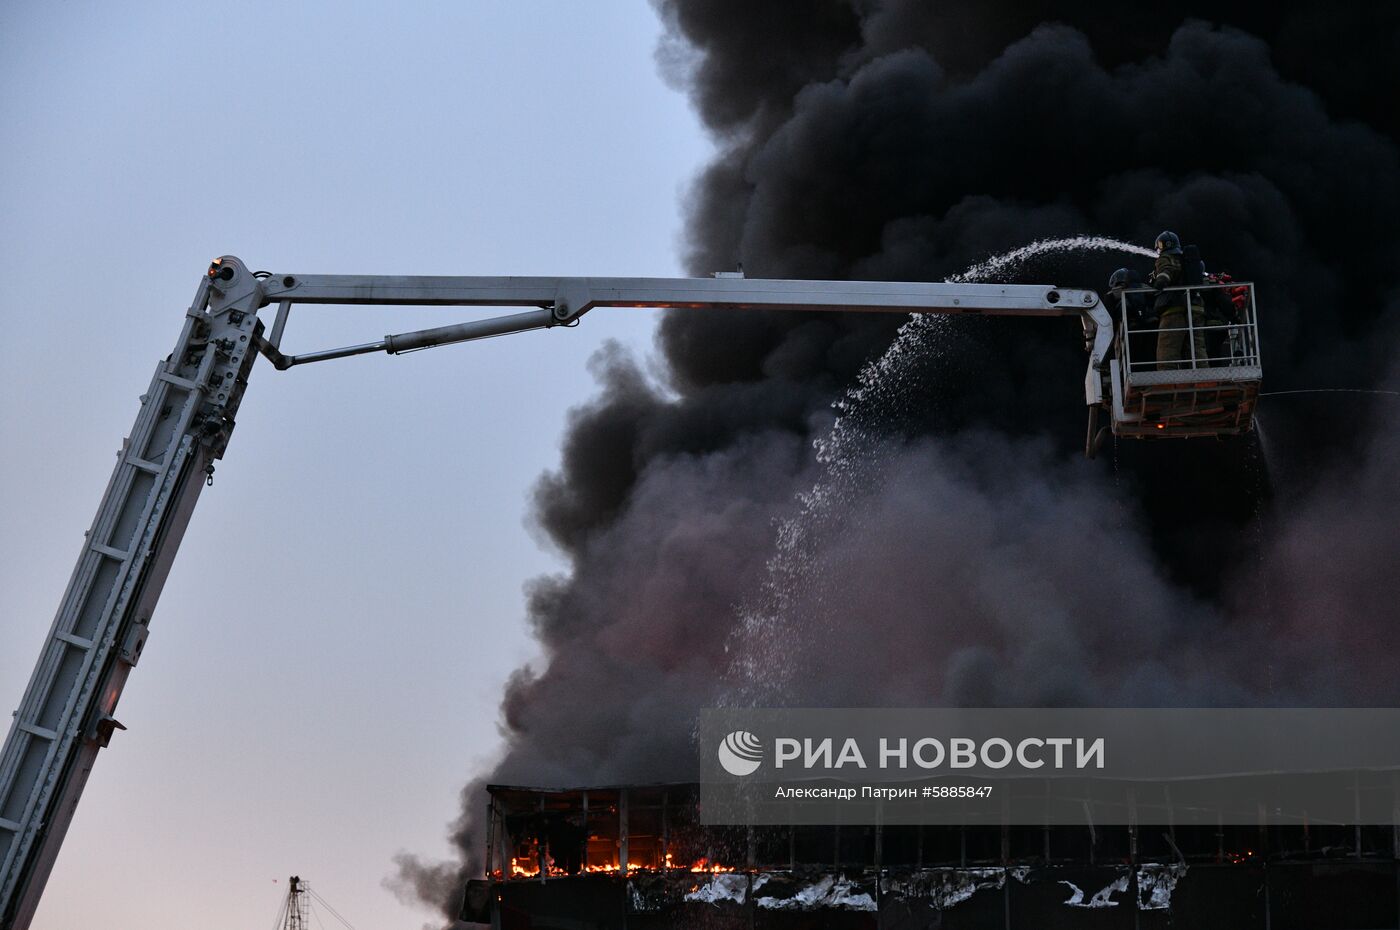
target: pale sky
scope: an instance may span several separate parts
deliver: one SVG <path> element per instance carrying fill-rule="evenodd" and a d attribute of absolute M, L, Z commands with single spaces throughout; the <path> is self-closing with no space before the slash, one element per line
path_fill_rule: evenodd
<path fill-rule="evenodd" d="M 16 707 L 152 368 L 170 351 L 199 278 L 211 258 L 227 252 L 276 273 L 677 275 L 682 193 L 711 150 L 683 96 L 661 82 L 653 55 L 661 26 L 646 2 L 125 3 L 13 1 L 0 6 L 0 299 L 6 335 L 0 378 L 0 696 Z M 37 929 L 271 928 L 290 874 L 300 874 L 358 928 L 419 928 L 431 915 L 399 903 L 381 884 L 397 851 L 444 857 L 460 785 L 497 750 L 496 707 L 505 676 L 535 653 L 523 624 L 522 582 L 561 565 L 527 529 L 530 485 L 556 461 L 566 410 L 594 393 L 585 361 L 608 338 L 648 353 L 655 319 L 645 311 L 600 310 L 575 330 L 532 333 L 401 357 L 365 356 L 280 373 L 259 362 L 214 487 L 204 492 L 116 716 L 128 727 L 100 757 L 34 924 Z M 300 308 L 283 347 L 296 351 L 369 340 L 476 312 Z"/>

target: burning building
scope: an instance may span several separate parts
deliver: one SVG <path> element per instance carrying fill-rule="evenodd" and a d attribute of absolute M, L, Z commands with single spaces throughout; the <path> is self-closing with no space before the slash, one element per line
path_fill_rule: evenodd
<path fill-rule="evenodd" d="M 460 918 L 507 930 L 607 930 L 611 928 L 856 928 L 914 930 L 925 928 L 1210 927 L 1263 930 L 1395 927 L 1400 921 L 1400 828 L 1347 826 L 1245 827 L 1102 826 L 1050 827 L 843 825 L 772 827 L 704 827 L 698 818 L 699 790 L 695 784 L 660 784 L 556 790 L 489 785 L 486 876 L 469 883 Z"/>

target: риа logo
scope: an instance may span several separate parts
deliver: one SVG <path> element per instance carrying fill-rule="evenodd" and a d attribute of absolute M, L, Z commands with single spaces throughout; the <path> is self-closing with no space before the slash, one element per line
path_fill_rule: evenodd
<path fill-rule="evenodd" d="M 758 769 L 762 762 L 763 754 L 762 744 L 758 737 L 749 732 L 741 730 L 729 733 L 721 743 L 718 752 L 719 761 L 724 770 L 733 776 L 748 776 Z"/>

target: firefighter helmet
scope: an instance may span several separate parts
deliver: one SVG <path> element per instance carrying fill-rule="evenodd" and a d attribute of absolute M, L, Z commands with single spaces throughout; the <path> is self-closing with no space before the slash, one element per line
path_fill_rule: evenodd
<path fill-rule="evenodd" d="M 1134 270 L 1126 267 L 1117 269 L 1111 276 L 1109 280 L 1109 289 L 1113 290 L 1138 286 L 1142 284 L 1142 276 Z"/>
<path fill-rule="evenodd" d="M 1155 247 L 1159 253 L 1174 254 L 1180 254 L 1182 250 L 1180 238 L 1174 232 L 1168 231 L 1163 231 L 1156 239 Z"/>

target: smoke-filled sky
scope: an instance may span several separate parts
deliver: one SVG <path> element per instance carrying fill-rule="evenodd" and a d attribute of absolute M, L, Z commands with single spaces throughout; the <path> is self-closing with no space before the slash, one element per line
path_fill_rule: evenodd
<path fill-rule="evenodd" d="M 571 416 L 560 465 L 537 483 L 534 517 L 571 566 L 533 584 L 528 612 L 545 657 L 515 675 L 502 702 L 507 755 L 468 784 L 456 830 L 467 865 L 402 860 L 403 889 L 451 908 L 479 861 L 482 782 L 567 785 L 693 778 L 690 724 L 697 706 L 741 700 L 796 704 L 1200 704 L 1393 701 L 1400 545 L 1395 397 L 1369 394 L 1282 395 L 1261 405 L 1264 440 L 1116 445 L 1094 463 L 1081 459 L 1083 351 L 1072 323 L 971 319 L 922 326 L 904 337 L 884 379 L 845 406 L 846 425 L 832 438 L 833 404 L 895 337 L 896 318 L 671 312 L 662 321 L 652 362 L 616 349 L 595 358 L 601 392 Z M 719 151 L 689 191 L 686 260 L 693 274 L 741 264 L 749 276 L 939 280 L 988 255 L 1043 237 L 1093 233 L 1148 244 L 1166 227 L 1199 245 L 1208 267 L 1258 281 L 1268 390 L 1395 389 L 1400 273 L 1400 125 L 1395 111 L 1400 13 L 1393 5 L 1167 5 L 993 2 L 658 0 L 669 31 L 656 56 L 664 75 L 688 92 Z M 1029 261 L 1017 279 L 1098 288 L 1115 266 L 1143 259 L 1094 253 Z"/>

